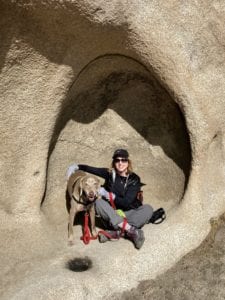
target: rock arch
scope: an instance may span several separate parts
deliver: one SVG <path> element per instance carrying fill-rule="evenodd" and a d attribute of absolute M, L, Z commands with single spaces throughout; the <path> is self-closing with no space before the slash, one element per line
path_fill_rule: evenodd
<path fill-rule="evenodd" d="M 111 158 L 111 153 L 118 147 L 128 148 L 135 165 L 135 171 L 141 175 L 143 181 L 146 185 L 145 190 L 145 201 L 156 207 L 162 206 L 168 209 L 180 203 L 184 192 L 189 175 L 191 160 L 191 150 L 185 122 L 179 107 L 164 88 L 157 81 L 148 69 L 134 58 L 118 54 L 109 54 L 97 58 L 85 66 L 74 81 L 62 106 L 61 111 L 57 119 L 50 148 L 49 161 L 50 166 L 48 180 L 48 184 L 43 205 L 44 210 L 53 208 L 54 212 L 49 214 L 59 216 L 56 212 L 63 204 L 60 197 L 53 197 L 62 191 L 61 184 L 56 185 L 58 175 L 56 164 L 60 156 L 60 165 L 67 165 L 72 162 L 85 163 L 92 165 L 109 166 Z"/>
<path fill-rule="evenodd" d="M 0 47 L 0 108 L 1 112 L 0 179 L 2 188 L 0 200 L 1 240 L 1 277 L 0 292 L 3 299 L 27 299 L 34 295 L 40 298 L 71 299 L 82 297 L 100 299 L 112 291 L 117 292 L 134 287 L 140 279 L 144 280 L 154 277 L 171 266 L 186 253 L 199 245 L 210 230 L 210 219 L 225 211 L 224 194 L 224 116 L 225 100 L 224 77 L 224 5 L 216 1 L 146 1 L 129 3 L 125 1 L 57 0 L 42 1 L 34 0 L 25 1 L 1 0 L 0 5 L 1 40 Z M 103 246 L 96 242 L 85 248 L 79 241 L 74 248 L 67 248 L 66 226 L 67 215 L 64 203 L 65 179 L 65 169 L 74 160 L 102 165 L 111 160 L 111 151 L 122 143 L 129 148 L 135 164 L 135 169 L 147 184 L 145 190 L 146 200 L 157 206 L 161 204 L 168 207 L 168 218 L 159 226 L 148 225 L 144 227 L 146 241 L 140 252 L 124 241 L 113 245 L 109 243 Z M 65 261 L 75 257 L 89 256 L 93 262 L 93 267 L 87 272 L 72 275 L 65 267 Z M 162 183 L 167 181 L 174 188 L 162 190 Z M 158 199 L 149 199 L 153 193 L 162 195 Z M 83 108 L 90 104 L 92 109 L 83 114 Z M 173 201 L 166 201 L 166 192 Z M 81 231 L 77 226 L 76 231 L 78 237 Z M 144 121 L 139 123 L 140 114 Z M 155 176 L 150 178 L 153 170 Z M 148 184 L 154 182 L 153 188 Z"/>

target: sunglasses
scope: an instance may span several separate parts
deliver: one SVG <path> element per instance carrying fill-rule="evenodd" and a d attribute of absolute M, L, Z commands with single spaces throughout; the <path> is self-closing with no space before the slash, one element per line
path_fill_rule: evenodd
<path fill-rule="evenodd" d="M 123 162 L 128 162 L 128 159 L 126 158 L 120 158 L 122 159 L 117 158 L 115 159 L 114 160 L 115 163 L 121 162 L 125 163 Z"/>

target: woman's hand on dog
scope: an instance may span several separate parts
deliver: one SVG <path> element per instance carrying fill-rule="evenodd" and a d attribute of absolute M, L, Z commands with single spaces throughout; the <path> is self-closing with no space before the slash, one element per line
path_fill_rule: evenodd
<path fill-rule="evenodd" d="M 79 170 L 79 166 L 75 163 L 71 165 L 70 165 L 67 170 L 66 175 L 66 179 L 68 180 L 71 175 L 76 171 Z"/>

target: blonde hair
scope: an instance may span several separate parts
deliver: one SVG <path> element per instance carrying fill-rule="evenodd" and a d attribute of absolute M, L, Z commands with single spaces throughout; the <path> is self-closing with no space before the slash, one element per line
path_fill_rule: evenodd
<path fill-rule="evenodd" d="M 128 164 L 127 173 L 130 174 L 133 172 L 132 162 L 129 158 L 128 160 Z M 111 173 L 113 169 L 116 170 L 115 164 L 114 160 L 112 160 L 111 165 L 109 169 L 109 170 Z"/>

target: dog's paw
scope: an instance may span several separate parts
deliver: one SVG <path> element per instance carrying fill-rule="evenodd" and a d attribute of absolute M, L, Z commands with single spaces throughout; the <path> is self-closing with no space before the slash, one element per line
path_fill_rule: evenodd
<path fill-rule="evenodd" d="M 95 237 L 97 236 L 97 231 L 96 230 L 92 230 L 92 236 Z"/>

